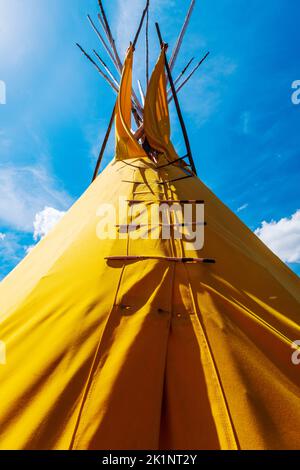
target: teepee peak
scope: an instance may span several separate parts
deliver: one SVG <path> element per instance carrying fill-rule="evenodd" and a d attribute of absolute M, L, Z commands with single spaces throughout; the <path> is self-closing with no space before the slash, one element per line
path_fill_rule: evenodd
<path fill-rule="evenodd" d="M 187 78 L 184 77 L 193 60 L 191 59 L 174 81 L 172 72 L 176 63 L 195 4 L 195 0 L 191 0 L 188 11 L 176 42 L 169 63 L 166 55 L 168 46 L 163 40 L 158 23 L 155 24 L 161 49 L 160 57 L 150 81 L 149 66 L 149 18 L 150 0 L 146 2 L 134 39 L 126 53 L 125 63 L 122 63 L 102 1 L 99 0 L 100 12 L 98 16 L 103 32 L 101 33 L 90 16 L 88 14 L 88 20 L 109 57 L 113 66 L 121 78 L 121 83 L 116 79 L 110 68 L 94 49 L 94 52 L 102 67 L 102 69 L 78 43 L 77 45 L 117 95 L 117 103 L 112 112 L 107 131 L 102 145 L 94 174 L 93 180 L 97 177 L 110 133 L 113 126 L 114 119 L 116 116 L 116 159 L 127 158 L 131 155 L 146 155 L 156 161 L 158 154 L 163 152 L 171 161 L 176 159 L 176 163 L 184 168 L 190 166 L 193 173 L 197 173 L 187 132 L 177 95 L 198 69 L 210 53 L 206 54 L 190 73 Z M 144 24 L 145 25 L 146 59 L 146 68 L 145 87 L 143 88 L 140 78 L 137 81 L 140 96 L 140 100 L 132 85 L 132 64 L 133 54 L 137 46 Z M 186 156 L 179 158 L 170 140 L 170 126 L 168 106 L 173 100 L 176 108 L 186 147 Z M 120 117 L 123 110 L 126 115 L 127 125 L 123 119 L 124 136 L 120 139 Z M 157 115 L 152 113 L 154 95 L 158 100 L 159 94 L 164 103 L 157 101 L 156 106 Z M 129 106 L 136 128 L 132 128 L 129 113 Z M 122 107 L 120 107 L 120 95 L 122 99 Z M 124 100 L 126 95 L 126 110 Z M 160 80 L 156 79 L 160 73 Z M 151 85 L 151 93 L 148 92 Z M 166 88 L 169 83 L 170 88 Z M 152 112 L 151 120 L 149 119 Z"/>

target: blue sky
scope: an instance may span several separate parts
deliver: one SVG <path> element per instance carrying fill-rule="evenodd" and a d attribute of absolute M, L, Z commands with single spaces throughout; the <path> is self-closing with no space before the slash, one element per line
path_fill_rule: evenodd
<path fill-rule="evenodd" d="M 300 48 L 299 29 L 300 4 L 298 0 L 214 0 L 198 0 L 174 75 L 179 72 L 191 57 L 201 58 L 208 49 L 211 53 L 210 57 L 179 96 L 190 137 L 199 176 L 231 209 L 300 275 L 300 176 L 299 145 L 300 106 L 292 103 L 292 83 L 300 78 L 299 52 Z M 90 52 L 95 47 L 106 60 L 105 53 L 85 18 L 89 12 L 95 20 L 98 10 L 97 0 L 0 0 L 0 80 L 6 84 L 6 105 L 0 105 L 0 279 L 7 274 L 46 231 L 47 227 L 79 197 L 89 184 L 100 145 L 114 101 L 114 95 L 74 45 L 77 41 Z M 145 0 L 105 0 L 105 6 L 122 56 L 134 35 Z M 159 20 L 164 37 L 172 47 L 190 1 L 152 0 L 151 21 Z M 173 140 L 179 153 L 184 152 L 184 147 L 173 108 Z M 143 37 L 136 58 L 136 77 L 144 80 Z M 151 66 L 160 52 L 152 23 L 151 30 Z M 113 140 L 110 140 L 105 163 L 113 157 Z"/>

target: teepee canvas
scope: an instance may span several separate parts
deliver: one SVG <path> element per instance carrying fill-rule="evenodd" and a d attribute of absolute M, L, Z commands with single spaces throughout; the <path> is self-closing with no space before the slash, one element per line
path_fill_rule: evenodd
<path fill-rule="evenodd" d="M 12 273 L 0 285 L 0 340 L 6 345 L 7 363 L 0 366 L 0 449 L 297 449 L 300 443 L 298 428 L 300 421 L 300 376 L 291 359 L 293 341 L 300 338 L 299 280 L 204 184 L 178 155 L 171 142 L 165 67 L 168 63 L 164 46 L 151 77 L 145 98 L 139 134 L 132 132 L 132 68 L 134 49 L 132 44 L 127 52 L 115 109 L 116 156 L 49 235 L 37 245 Z M 194 230 L 198 224 L 204 231 L 204 246 L 198 247 L 178 234 L 181 224 L 172 211 L 168 212 L 169 219 L 150 224 L 149 212 L 154 204 L 180 208 L 185 205 L 204 209 L 205 221 L 190 223 Z M 119 213 L 119 217 L 104 234 L 103 214 Z M 160 237 L 165 225 L 169 229 L 170 237 Z M 120 212 L 120 199 L 124 207 Z"/>

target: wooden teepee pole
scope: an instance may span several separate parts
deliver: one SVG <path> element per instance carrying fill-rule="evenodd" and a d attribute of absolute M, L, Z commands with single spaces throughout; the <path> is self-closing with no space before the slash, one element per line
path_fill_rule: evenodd
<path fill-rule="evenodd" d="M 116 108 L 116 104 L 115 104 L 109 123 L 100 151 L 96 166 L 92 180 L 92 182 L 94 182 L 98 175 L 102 161 L 107 144 L 110 135 L 114 120 Z"/>
<path fill-rule="evenodd" d="M 96 50 L 93 50 L 94 53 L 110 77 L 119 89 L 120 84 L 119 83 L 113 74 L 108 66 L 100 56 Z"/>
<path fill-rule="evenodd" d="M 121 63 L 120 57 L 117 51 L 115 41 L 113 37 L 104 8 L 102 0 L 98 0 L 99 5 L 104 25 L 107 33 L 108 39 L 110 43 L 113 50 L 113 52 L 117 62 L 120 74 L 122 73 L 122 61 Z"/>
<path fill-rule="evenodd" d="M 146 26 L 146 35 L 145 39 L 146 43 L 146 89 L 148 88 L 149 80 L 149 7 L 147 11 Z"/>
<path fill-rule="evenodd" d="M 116 105 L 115 103 L 106 134 L 102 145 L 100 151 L 96 166 L 93 177 L 92 182 L 97 178 L 100 168 L 104 154 L 114 121 L 115 113 L 116 109 Z M 148 0 L 142 16 L 141 21 L 134 40 L 133 45 L 135 47 L 147 12 L 149 7 L 149 0 Z M 99 2 L 103 18 L 103 22 L 107 30 L 108 35 L 114 44 L 114 42 L 109 25 L 103 7 L 101 0 Z M 94 51 L 104 67 L 106 68 L 108 73 L 111 75 L 113 80 L 116 81 L 109 70 L 108 70 L 106 65 L 99 55 Z M 138 120 L 138 116 L 134 117 Z M 142 89 L 141 92 L 142 94 Z"/>
<path fill-rule="evenodd" d="M 177 41 L 172 55 L 169 64 L 171 72 L 172 71 L 175 65 L 176 60 L 180 51 L 186 31 L 195 5 L 195 0 L 191 0 L 191 3 L 186 17 L 183 26 L 181 30 Z"/>
<path fill-rule="evenodd" d="M 174 85 L 178 85 L 177 84 L 186 72 L 190 66 L 194 59 L 195 58 L 192 58 L 185 67 L 174 81 Z M 171 92 L 171 88 L 169 88 L 167 92 L 168 95 Z"/>
<path fill-rule="evenodd" d="M 92 63 L 99 73 L 108 83 L 118 95 L 119 89 L 111 79 L 102 71 L 98 65 L 90 56 L 80 45 L 81 44 L 76 43 L 77 46 L 88 60 Z"/>
<path fill-rule="evenodd" d="M 176 91 L 172 76 L 169 65 L 166 55 L 166 45 L 163 41 L 158 23 L 156 23 L 156 27 L 158 36 L 160 43 L 162 49 L 164 49 L 165 55 L 165 65 L 170 84 L 175 104 L 178 116 L 182 130 L 184 138 L 190 165 L 192 169 L 193 173 L 197 175 L 197 173 L 193 158 L 189 140 L 185 124 L 183 118 L 181 110 Z"/>
<path fill-rule="evenodd" d="M 139 26 L 134 39 L 133 43 L 133 47 L 135 48 L 141 31 L 144 21 L 146 14 L 147 14 L 150 2 L 149 0 L 147 0 L 147 2 L 144 11 L 143 11 Z"/>
<path fill-rule="evenodd" d="M 188 76 L 180 85 L 176 90 L 177 95 L 181 89 L 185 86 L 202 64 L 206 59 L 210 53 L 211 52 L 207 52 L 205 55 L 191 72 Z M 172 100 L 172 96 L 168 101 L 170 103 Z"/>
<path fill-rule="evenodd" d="M 119 70 L 117 62 L 113 54 L 110 49 L 105 40 L 94 23 L 90 15 L 87 15 L 88 20 L 99 39 L 100 40 L 109 56 L 117 70 L 119 73 Z"/>
<path fill-rule="evenodd" d="M 120 74 L 121 76 L 123 66 L 118 52 L 116 46 L 115 41 L 112 35 L 111 29 L 109 25 L 108 21 L 104 8 L 102 0 L 98 0 L 99 5 L 101 13 L 99 17 L 101 23 L 105 28 L 105 32 L 106 30 L 107 37 L 111 45 L 113 53 L 115 57 Z M 142 118 L 143 112 L 142 106 L 141 105 L 134 90 L 135 89 L 132 89 L 132 93 L 133 99 L 139 115 L 141 119 Z M 101 20 L 101 16 L 102 14 L 102 18 Z"/>
<path fill-rule="evenodd" d="M 136 81 L 138 82 L 138 86 L 141 98 L 142 104 L 144 107 L 145 103 L 145 94 L 142 87 L 140 80 Z"/>

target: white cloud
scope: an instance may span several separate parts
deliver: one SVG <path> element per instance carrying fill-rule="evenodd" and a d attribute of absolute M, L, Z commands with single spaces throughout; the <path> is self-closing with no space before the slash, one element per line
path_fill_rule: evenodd
<path fill-rule="evenodd" d="M 249 204 L 247 203 L 243 205 L 238 208 L 237 211 L 238 213 L 248 208 Z"/>
<path fill-rule="evenodd" d="M 26 255 L 30 253 L 36 246 L 37 245 L 31 245 L 29 246 L 25 246 L 24 248 Z"/>
<path fill-rule="evenodd" d="M 34 228 L 34 240 L 39 240 L 37 239 L 43 238 L 53 229 L 66 213 L 64 211 L 60 211 L 54 208 L 50 207 L 45 207 L 43 210 L 35 215 L 35 219 L 33 224 Z"/>
<path fill-rule="evenodd" d="M 244 135 L 248 135 L 250 132 L 250 112 L 246 111 L 244 111 L 241 115 L 240 120 L 241 118 L 241 124 L 242 132 Z"/>
<path fill-rule="evenodd" d="M 37 241 L 46 237 L 49 232 L 55 227 L 65 214 L 67 212 L 57 210 L 57 209 L 50 207 L 45 207 L 44 209 L 36 214 L 33 224 L 34 231 L 33 232 L 33 240 Z M 35 244 L 27 246 L 24 246 L 25 253 L 28 254 L 34 249 L 36 245 Z"/>
<path fill-rule="evenodd" d="M 0 241 L 1 241 L 5 240 L 6 236 L 6 235 L 0 232 Z"/>
<path fill-rule="evenodd" d="M 300 263 L 300 208 L 290 217 L 288 218 L 281 218 L 278 222 L 274 221 L 269 222 L 263 221 L 260 227 L 254 233 L 278 256 L 285 262 L 290 263 Z"/>
<path fill-rule="evenodd" d="M 36 214 L 41 211 L 47 206 L 57 207 L 60 210 L 64 210 L 70 206 L 72 202 L 70 196 L 62 189 L 58 188 L 58 184 L 50 174 L 42 167 L 36 166 L 8 167 L 0 166 L 0 223 L 5 226 L 11 229 L 29 233 L 32 232 L 32 224 Z"/>

